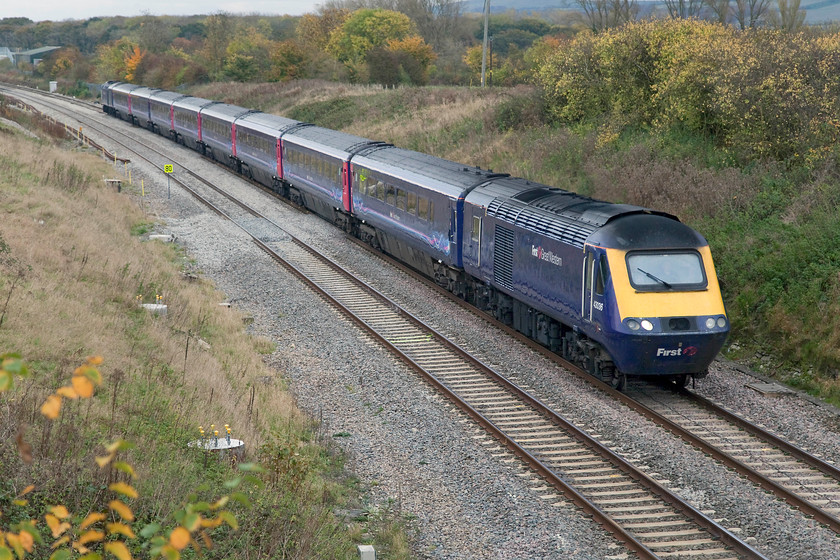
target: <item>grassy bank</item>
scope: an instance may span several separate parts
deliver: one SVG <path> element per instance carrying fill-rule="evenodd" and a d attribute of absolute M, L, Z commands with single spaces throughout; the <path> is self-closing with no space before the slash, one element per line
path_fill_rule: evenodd
<path fill-rule="evenodd" d="M 195 265 L 178 246 L 143 240 L 157 227 L 131 193 L 118 194 L 101 180 L 114 170 L 99 157 L 49 135 L 62 130 L 40 129 L 26 117 L 11 113 L 42 137 L 36 141 L 0 123 L 0 353 L 19 352 L 29 367 L 30 376 L 16 379 L 13 389 L 0 393 L 0 532 L 25 519 L 42 519 L 49 506 L 61 504 L 82 518 L 90 511 L 104 511 L 113 497 L 106 487 L 113 472 L 98 468 L 94 459 L 105 454 L 104 445 L 122 437 L 135 445 L 121 457 L 135 468 L 138 499 L 131 501 L 137 531 L 151 521 L 174 528 L 173 515 L 189 501 L 215 501 L 236 472 L 229 464 L 209 459 L 186 443 L 199 438 L 198 427 L 231 425 L 233 437 L 246 441 L 248 459 L 265 465 L 264 487 L 247 489 L 251 508 L 232 502 L 228 507 L 239 518 L 239 529 L 218 528 L 205 558 L 356 558 L 355 544 L 376 538 L 377 548 L 396 558 L 406 557 L 405 537 L 390 516 L 360 521 L 337 516 L 334 511 L 364 509 L 364 486 L 344 473 L 342 458 L 320 434 L 317 425 L 298 410 L 283 386 L 282 372 L 270 371 L 260 359 L 274 350 L 273 341 L 249 335 L 237 310 L 218 306 L 225 296 L 195 275 Z M 38 412 L 46 397 L 68 383 L 74 370 L 90 355 L 102 356 L 103 385 L 93 399 L 65 401 L 60 417 L 51 423 Z M 169 307 L 166 316 L 149 315 L 138 304 L 161 302 Z M 12 502 L 28 484 L 36 485 L 24 506 Z M 46 543 L 53 541 L 42 521 L 39 526 Z M 48 543 L 32 557 L 49 557 Z M 31 447 L 31 463 L 18 451 Z"/>
<path fill-rule="evenodd" d="M 636 204 L 673 213 L 705 235 L 711 244 L 733 328 L 726 354 L 765 373 L 840 405 L 840 322 L 836 310 L 840 285 L 840 220 L 835 209 L 840 198 L 840 175 L 830 162 L 810 171 L 770 160 L 738 166 L 729 151 L 717 148 L 714 138 L 676 126 L 659 128 L 617 126 L 610 120 L 566 127 L 550 124 L 540 93 L 531 87 L 475 89 L 447 87 L 411 88 L 391 90 L 309 81 L 286 84 L 210 84 L 192 93 L 252 107 L 474 165 L 514 174 L 605 200 Z"/>

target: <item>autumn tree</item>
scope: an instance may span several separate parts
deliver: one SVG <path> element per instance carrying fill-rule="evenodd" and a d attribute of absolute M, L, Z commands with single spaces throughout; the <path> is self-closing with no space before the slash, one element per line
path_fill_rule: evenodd
<path fill-rule="evenodd" d="M 213 77 L 220 76 L 225 64 L 225 58 L 230 41 L 233 34 L 234 23 L 230 16 L 224 12 L 220 12 L 207 17 L 204 23 L 206 30 L 206 36 L 202 53 L 206 61 L 207 67 Z"/>
<path fill-rule="evenodd" d="M 575 0 L 575 2 L 584 12 L 592 30 L 597 32 L 602 30 L 616 27 L 628 22 L 636 19 L 639 9 L 637 0 Z"/>
<path fill-rule="evenodd" d="M 165 18 L 148 15 L 144 15 L 140 19 L 136 34 L 137 34 L 138 42 L 141 47 L 146 50 L 153 53 L 164 53 L 170 46 L 172 41 L 177 34 L 175 29 L 167 22 Z"/>
<path fill-rule="evenodd" d="M 368 54 L 367 61 L 371 81 L 385 85 L 392 86 L 401 83 L 419 85 L 425 85 L 428 81 L 428 69 L 437 57 L 434 51 L 420 36 L 416 35 L 401 39 L 393 39 L 388 41 L 386 45 L 371 50 Z"/>
<path fill-rule="evenodd" d="M 339 28 L 347 19 L 350 15 L 349 10 L 338 8 L 321 8 L 316 14 L 304 14 L 298 22 L 296 30 L 297 35 L 300 41 L 305 44 L 311 45 L 321 50 L 326 50 L 332 32 Z"/>
<path fill-rule="evenodd" d="M 145 54 L 136 43 L 125 37 L 114 42 L 100 46 L 97 50 L 96 63 L 97 72 L 101 81 L 112 79 L 125 80 L 131 81 L 134 77 L 134 73 Z"/>
<path fill-rule="evenodd" d="M 769 11 L 768 16 L 769 23 L 773 27 L 788 32 L 795 32 L 800 30 L 804 23 L 806 12 L 800 8 L 800 0 L 777 0 L 777 9 Z"/>
<path fill-rule="evenodd" d="M 268 81 L 288 81 L 305 77 L 307 57 L 304 50 L 298 42 L 293 40 L 277 42 L 272 48 L 270 56 L 271 64 L 271 68 L 268 74 Z"/>
<path fill-rule="evenodd" d="M 704 4 L 703 0 L 664 0 L 665 5 L 671 17 L 680 18 L 699 17 Z"/>
<path fill-rule="evenodd" d="M 388 51 L 388 44 L 392 41 L 400 41 L 416 35 L 416 27 L 408 16 L 397 12 L 379 9 L 361 9 L 352 13 L 342 25 L 331 33 L 326 50 L 347 66 L 352 81 L 359 81 L 367 69 L 366 65 L 368 54 L 375 49 L 380 49 L 384 56 Z M 424 51 L 421 38 L 413 43 L 414 53 L 422 58 Z M 387 54 L 386 58 L 393 58 L 392 54 Z"/>
<path fill-rule="evenodd" d="M 410 35 L 415 31 L 414 23 L 406 15 L 388 10 L 376 9 L 360 9 L 351 14 L 345 22 L 330 34 L 330 38 L 327 44 L 327 50 L 339 60 L 346 63 L 363 61 L 371 49 L 384 45 L 389 39 L 401 39 Z"/>
<path fill-rule="evenodd" d="M 265 78 L 271 66 L 270 55 L 273 49 L 273 42 L 268 39 L 254 27 L 240 30 L 229 43 L 225 53 L 223 69 L 226 76 L 234 80 L 242 82 Z"/>
<path fill-rule="evenodd" d="M 735 0 L 733 11 L 734 17 L 741 29 L 756 28 L 759 24 L 767 15 L 771 4 L 771 0 Z"/>

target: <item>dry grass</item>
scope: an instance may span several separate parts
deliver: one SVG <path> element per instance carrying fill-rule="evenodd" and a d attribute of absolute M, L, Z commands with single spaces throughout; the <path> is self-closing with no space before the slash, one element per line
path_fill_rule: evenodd
<path fill-rule="evenodd" d="M 187 438 L 197 436 L 198 424 L 232 425 L 234 437 L 244 439 L 253 459 L 255 450 L 265 439 L 269 422 L 301 423 L 301 417 L 288 394 L 256 380 L 274 377 L 263 364 L 255 348 L 266 349 L 265 341 L 255 340 L 243 332 L 242 318 L 236 311 L 217 306 L 225 298 L 204 281 L 188 282 L 180 273 L 177 261 L 183 259 L 172 246 L 144 242 L 129 232 L 148 218 L 130 198 L 106 187 L 101 178 L 111 173 L 111 167 L 93 154 L 63 151 L 49 144 L 24 141 L 22 136 L 1 135 L 0 143 L 0 306 L 10 297 L 0 328 L 0 352 L 17 351 L 31 364 L 34 374 L 0 399 L 0 478 L 21 485 L 33 475 L 47 478 L 47 485 L 57 491 L 75 486 L 90 474 L 93 455 L 103 451 L 98 445 L 118 436 L 131 440 L 141 449 L 129 458 L 152 491 L 152 502 L 178 504 L 185 489 L 178 477 L 157 476 L 154 472 L 184 469 L 180 455 Z M 98 400 L 68 404 L 59 422 L 50 426 L 36 413 L 47 394 L 66 381 L 86 355 L 103 355 L 105 385 Z M 35 446 L 35 462 L 25 469 L 12 443 L 19 432 Z M 138 308 L 138 293 L 151 303 L 159 293 L 170 311 L 166 317 L 152 317 Z M 151 463 L 163 455 L 171 464 L 165 467 Z M 211 345 L 207 350 L 199 348 L 198 336 Z M 252 389 L 255 397 L 254 408 L 248 408 Z"/>

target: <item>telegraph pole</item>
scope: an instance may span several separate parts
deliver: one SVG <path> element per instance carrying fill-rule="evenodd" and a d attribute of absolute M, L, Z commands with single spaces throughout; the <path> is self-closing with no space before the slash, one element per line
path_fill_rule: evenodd
<path fill-rule="evenodd" d="M 488 45 L 488 32 L 489 16 L 490 0 L 485 0 L 484 9 L 484 28 L 483 47 L 482 56 L 481 79 L 481 87 L 485 87 L 486 83 L 486 68 Z"/>

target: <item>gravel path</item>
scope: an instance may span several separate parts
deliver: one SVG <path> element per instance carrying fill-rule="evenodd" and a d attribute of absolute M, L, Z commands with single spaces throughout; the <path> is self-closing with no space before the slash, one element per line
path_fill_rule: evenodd
<path fill-rule="evenodd" d="M 323 421 L 325 431 L 348 453 L 352 470 L 370 489 L 366 496 L 371 510 L 389 508 L 413 519 L 413 549 L 419 558 L 510 559 L 622 559 L 622 548 L 567 503 L 540 499 L 528 478 L 508 455 L 483 442 L 477 429 L 388 353 L 369 340 L 261 252 L 237 228 L 216 218 L 173 185 L 171 200 L 166 199 L 166 182 L 159 172 L 134 163 L 134 170 L 146 176 L 147 197 L 141 202 L 162 222 L 158 233 L 174 233 L 205 276 L 214 281 L 235 306 L 254 316 L 253 331 L 276 341 L 279 348 L 268 360 L 285 377 L 302 408 Z M 486 325 L 485 321 L 461 311 L 346 240 L 340 232 L 318 218 L 288 208 L 186 150 L 175 147 L 179 159 L 189 158 L 195 171 L 206 172 L 299 237 L 311 243 L 397 301 L 481 357 L 489 365 L 533 389 L 541 399 L 594 434 L 613 441 L 615 450 L 659 479 L 670 480 L 669 486 L 773 559 L 840 559 L 840 541 L 837 536 L 643 419 L 591 389 L 585 383 Z M 840 459 L 840 417 L 835 409 L 816 405 L 797 395 L 770 398 L 744 386 L 755 379 L 728 363 L 715 363 L 709 377 L 697 383 L 697 391 L 767 426 L 783 436 L 836 461 Z"/>

